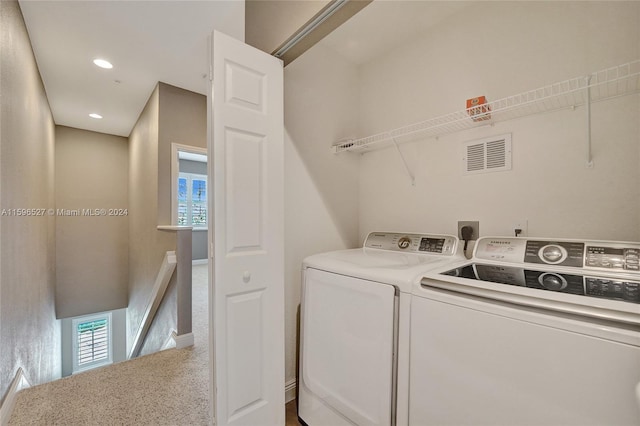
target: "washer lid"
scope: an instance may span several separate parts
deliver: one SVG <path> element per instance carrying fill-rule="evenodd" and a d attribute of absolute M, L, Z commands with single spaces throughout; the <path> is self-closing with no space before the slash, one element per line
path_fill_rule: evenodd
<path fill-rule="evenodd" d="M 551 271 L 513 266 L 490 264 L 472 263 L 440 273 L 444 275 L 458 277 L 479 281 L 496 283 L 562 293 L 640 304 L 640 281 L 631 281 L 625 278 L 617 278 L 569 273 L 562 271 Z"/>
<path fill-rule="evenodd" d="M 443 255 L 406 253 L 368 248 L 360 248 L 323 253 L 307 257 L 303 264 L 305 268 L 311 268 L 359 278 L 397 286 L 401 292 L 410 293 L 413 283 L 420 278 L 422 274 L 436 267 L 454 261 L 462 260 L 462 255 L 441 256 Z"/>
<path fill-rule="evenodd" d="M 429 270 L 413 288 L 413 295 L 419 297 L 428 297 L 432 288 L 466 295 L 544 310 L 555 311 L 602 320 L 631 324 L 636 327 L 640 325 L 640 305 L 637 301 L 637 293 L 640 289 L 640 280 L 634 280 L 623 274 L 595 274 L 590 270 L 578 270 L 574 268 L 560 268 L 556 266 L 548 266 L 541 268 L 525 265 L 513 265 L 483 260 L 479 264 L 475 258 L 473 262 L 465 261 L 448 264 Z"/>

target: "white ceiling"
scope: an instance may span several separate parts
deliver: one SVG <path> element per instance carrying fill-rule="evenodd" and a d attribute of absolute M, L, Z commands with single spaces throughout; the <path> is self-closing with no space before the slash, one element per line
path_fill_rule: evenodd
<path fill-rule="evenodd" d="M 169 1 L 99 1 L 19 0 L 34 52 L 56 124 L 127 137 L 155 86 L 160 81 L 198 93 L 205 94 L 207 68 L 207 38 L 214 27 L 243 41 L 245 13 L 243 0 Z M 321 42 L 357 64 L 364 63 L 411 39 L 464 7 L 469 2 L 437 1 L 375 0 Z M 115 67 L 110 70 L 98 68 L 91 62 L 96 58 L 108 59 Z M 89 118 L 88 113 L 98 113 L 104 117 L 99 120 Z"/>
<path fill-rule="evenodd" d="M 236 0 L 214 1 L 42 1 L 20 0 L 20 5 L 56 124 L 123 136 L 128 136 L 145 104 L 158 81 L 203 94 L 206 90 L 207 56 L 207 38 L 214 28 L 239 39 L 244 40 L 244 2 Z M 115 66 L 110 70 L 98 68 L 91 62 L 97 57 L 109 60 Z M 89 118 L 88 113 L 100 113 L 104 118 L 100 120 Z"/>
<path fill-rule="evenodd" d="M 344 24 L 326 37 L 321 43 L 337 52 L 352 62 L 359 65 L 368 62 L 378 56 L 382 55 L 407 42 L 469 5 L 473 2 L 461 1 L 400 0 L 375 0 Z"/>

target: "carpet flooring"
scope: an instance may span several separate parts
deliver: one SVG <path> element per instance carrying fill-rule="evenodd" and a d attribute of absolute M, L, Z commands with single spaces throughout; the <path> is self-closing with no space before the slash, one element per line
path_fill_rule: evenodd
<path fill-rule="evenodd" d="M 9 426 L 45 425 L 77 426 L 128 425 L 212 425 L 209 402 L 208 298 L 207 265 L 195 265 L 193 269 L 193 321 L 194 347 L 182 349 L 171 349 L 78 374 L 52 382 L 29 388 L 19 392 Z M 298 425 L 295 409 L 295 400 L 287 405 L 287 425 Z"/>
<path fill-rule="evenodd" d="M 208 303 L 207 264 L 193 267 L 193 322 L 194 346 L 180 350 L 171 349 L 93 370 L 27 389 L 19 393 L 9 425 L 185 425 L 211 425 L 208 384 Z"/>

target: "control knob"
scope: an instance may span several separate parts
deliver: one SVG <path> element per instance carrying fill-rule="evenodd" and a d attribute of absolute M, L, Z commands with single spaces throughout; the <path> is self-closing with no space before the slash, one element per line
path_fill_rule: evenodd
<path fill-rule="evenodd" d="M 400 249 L 405 249 L 409 247 L 411 243 L 411 239 L 408 237 L 401 237 L 398 241 L 398 243 L 397 244 Z"/>
<path fill-rule="evenodd" d="M 555 264 L 560 263 L 565 260 L 567 256 L 567 252 L 565 248 L 561 246 L 555 245 L 546 245 L 540 249 L 538 254 L 541 260 L 546 263 L 551 264 Z"/>
<path fill-rule="evenodd" d="M 545 289 L 554 291 L 558 291 L 562 290 L 567 287 L 567 282 L 565 278 L 557 274 L 551 273 L 545 273 L 539 276 L 538 281 Z"/>

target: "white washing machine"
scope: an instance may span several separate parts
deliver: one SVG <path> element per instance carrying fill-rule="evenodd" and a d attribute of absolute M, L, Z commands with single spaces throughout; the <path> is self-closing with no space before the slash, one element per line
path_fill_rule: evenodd
<path fill-rule="evenodd" d="M 640 425 L 640 343 L 640 243 L 533 239 L 499 237 L 479 239 L 472 260 L 430 271 L 415 285 L 411 311 L 410 392 L 410 425 Z"/>
<path fill-rule="evenodd" d="M 307 426 L 372 425 L 406 425 L 408 421 L 408 377 L 409 321 L 412 285 L 419 276 L 432 268 L 462 257 L 456 254 L 459 241 L 455 236 L 390 233 L 369 233 L 363 248 L 330 252 L 311 256 L 304 260 L 301 309 L 298 418 Z"/>

